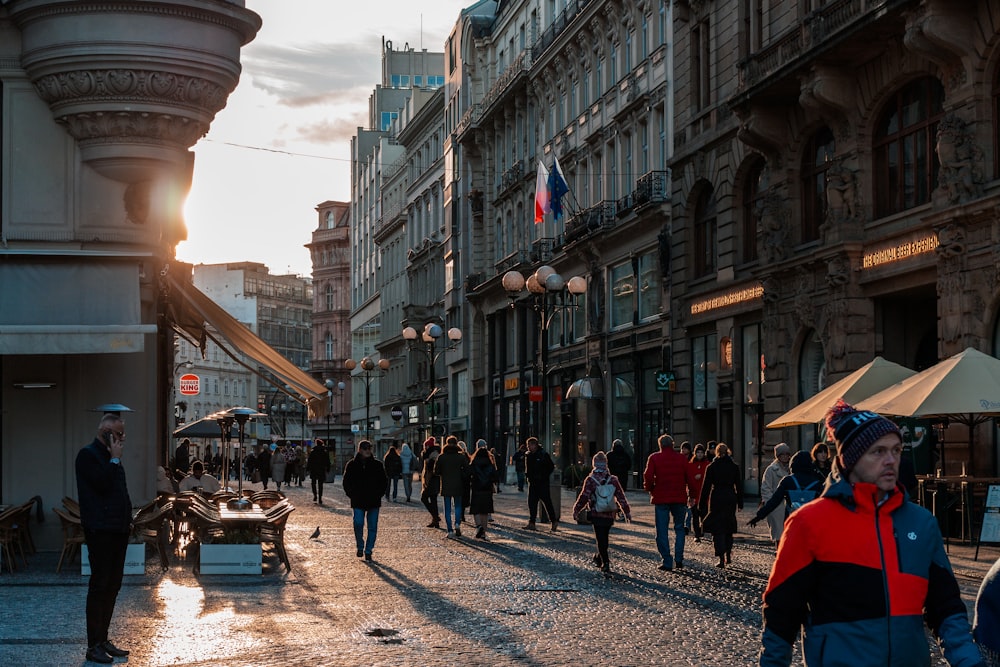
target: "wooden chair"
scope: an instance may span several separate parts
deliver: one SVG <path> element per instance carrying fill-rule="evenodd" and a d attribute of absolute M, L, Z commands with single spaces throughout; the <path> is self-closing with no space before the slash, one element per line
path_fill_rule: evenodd
<path fill-rule="evenodd" d="M 154 507 L 153 511 L 147 512 L 133 520 L 132 537 L 140 543 L 154 546 L 160 559 L 161 567 L 165 572 L 170 566 L 168 551 L 168 546 L 170 542 L 170 522 L 173 515 L 173 505 L 169 503 L 158 507 Z"/>
<path fill-rule="evenodd" d="M 80 554 L 80 547 L 85 543 L 84 532 L 82 526 L 78 517 L 75 517 L 66 511 L 59 508 L 53 508 L 53 512 L 58 516 L 61 522 L 63 534 L 63 542 L 62 551 L 57 566 L 57 573 L 61 571 L 61 567 L 65 559 L 68 557 L 70 562 Z"/>
<path fill-rule="evenodd" d="M 286 572 L 290 572 L 291 568 L 284 542 L 285 529 L 289 515 L 294 511 L 295 507 L 288 502 L 270 516 L 259 526 L 258 531 L 261 543 L 272 543 L 280 561 L 286 566 Z"/>
<path fill-rule="evenodd" d="M 251 496 L 251 501 L 255 504 L 259 505 L 263 510 L 267 510 L 273 507 L 286 498 L 283 494 L 277 491 L 265 490 L 263 491 L 258 491 Z"/>
<path fill-rule="evenodd" d="M 36 550 L 30 530 L 31 515 L 36 500 L 32 499 L 18 507 L 18 515 L 16 523 L 16 528 L 21 545 L 22 551 L 26 554 L 35 554 Z"/>
<path fill-rule="evenodd" d="M 63 507 L 71 514 L 79 518 L 81 514 L 80 511 L 80 507 L 77 501 L 69 496 L 65 496 L 62 500 Z"/>
<path fill-rule="evenodd" d="M 27 562 L 23 549 L 23 545 L 18 524 L 19 517 L 23 509 L 19 506 L 10 508 L 0 515 L 0 554 L 3 564 L 6 564 L 9 572 L 13 573 L 16 568 L 16 554 L 20 554 L 23 563 L 27 568 Z"/>

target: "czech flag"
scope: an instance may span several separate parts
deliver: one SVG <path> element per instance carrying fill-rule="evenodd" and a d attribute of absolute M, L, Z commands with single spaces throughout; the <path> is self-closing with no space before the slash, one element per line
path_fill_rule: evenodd
<path fill-rule="evenodd" d="M 539 161 L 537 167 L 535 198 L 535 224 L 541 224 L 544 220 L 544 215 L 550 211 L 549 174 L 543 163 Z"/>

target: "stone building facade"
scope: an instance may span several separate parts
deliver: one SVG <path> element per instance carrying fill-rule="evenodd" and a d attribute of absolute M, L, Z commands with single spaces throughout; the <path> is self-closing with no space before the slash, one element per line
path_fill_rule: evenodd
<path fill-rule="evenodd" d="M 804 449 L 822 437 L 812 426 L 767 432 L 765 423 L 878 355 L 919 371 L 970 346 L 997 356 L 1000 248 L 997 157 L 1000 25 L 990 2 L 880 1 L 817 3 L 744 1 L 728 3 L 678 1 L 675 19 L 677 89 L 671 266 L 673 291 L 672 352 L 676 383 L 674 435 L 695 440 L 720 439 L 732 444 L 749 486 L 754 486 L 773 444 L 782 440 Z M 996 473 L 995 433 L 983 426 L 974 451 L 952 434 L 946 460 L 968 462 L 972 474 Z"/>

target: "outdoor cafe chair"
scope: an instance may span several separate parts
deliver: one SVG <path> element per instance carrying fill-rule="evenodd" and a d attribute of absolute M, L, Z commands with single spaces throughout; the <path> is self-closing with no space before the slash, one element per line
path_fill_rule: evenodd
<path fill-rule="evenodd" d="M 296 509 L 289 503 L 267 518 L 267 520 L 259 525 L 258 532 L 261 543 L 272 543 L 279 558 L 286 568 L 286 572 L 290 572 L 291 568 L 284 542 L 285 528 L 289 515 Z"/>
<path fill-rule="evenodd" d="M 62 549 L 57 566 L 57 573 L 61 571 L 61 567 L 67 556 L 70 562 L 80 554 L 80 547 L 84 544 L 85 540 L 83 528 L 78 517 L 75 517 L 63 509 L 57 508 L 53 508 L 53 512 L 59 517 L 61 523 L 63 535 L 63 542 Z"/>
<path fill-rule="evenodd" d="M 62 500 L 63 507 L 71 514 L 78 518 L 81 516 L 79 503 L 74 499 L 68 496 L 64 496 Z"/>
<path fill-rule="evenodd" d="M 169 542 L 170 522 L 173 512 L 172 503 L 169 502 L 159 507 L 154 507 L 152 511 L 138 514 L 133 521 L 132 537 L 140 543 L 155 546 L 159 557 L 162 569 L 166 571 L 169 567 L 168 546 Z"/>
<path fill-rule="evenodd" d="M 24 551 L 18 523 L 22 510 L 19 505 L 0 513 L 0 557 L 2 561 L 0 565 L 0 571 L 2 571 L 2 564 L 6 564 L 8 569 L 12 574 L 16 567 L 15 554 L 19 553 L 26 568 L 27 562 Z"/>
<path fill-rule="evenodd" d="M 27 554 L 35 554 L 36 550 L 30 530 L 31 514 L 33 508 L 36 501 L 33 499 L 18 507 L 18 517 L 16 526 L 23 551 Z"/>
<path fill-rule="evenodd" d="M 272 508 L 280 502 L 285 499 L 285 495 L 277 491 L 263 490 L 265 491 L 259 491 L 251 496 L 251 501 L 255 504 L 259 505 L 261 509 L 266 510 Z"/>

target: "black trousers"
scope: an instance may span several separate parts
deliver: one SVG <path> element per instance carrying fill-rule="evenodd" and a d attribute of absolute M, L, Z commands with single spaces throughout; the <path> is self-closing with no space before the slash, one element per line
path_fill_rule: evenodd
<path fill-rule="evenodd" d="M 86 623 L 88 647 L 108 640 L 108 632 L 118 594 L 122 581 L 128 541 L 128 534 L 85 530 L 85 538 L 91 570 L 86 605 Z"/>
<path fill-rule="evenodd" d="M 318 499 L 322 499 L 324 480 L 323 476 L 318 475 L 314 476 L 311 476 L 311 487 L 314 498 Z"/>
<path fill-rule="evenodd" d="M 612 519 L 600 518 L 593 518 L 592 524 L 596 540 L 598 552 L 602 565 L 609 565 L 609 536 L 610 530 L 614 522 Z"/>
<path fill-rule="evenodd" d="M 424 489 L 421 493 L 420 500 L 431 515 L 434 520 L 438 521 L 440 517 L 438 506 L 438 494 L 432 490 Z"/>
<path fill-rule="evenodd" d="M 534 483 L 529 480 L 528 491 L 529 521 L 533 524 L 536 520 L 539 500 L 542 503 L 548 515 L 550 522 L 558 521 L 551 498 L 549 483 Z"/>

